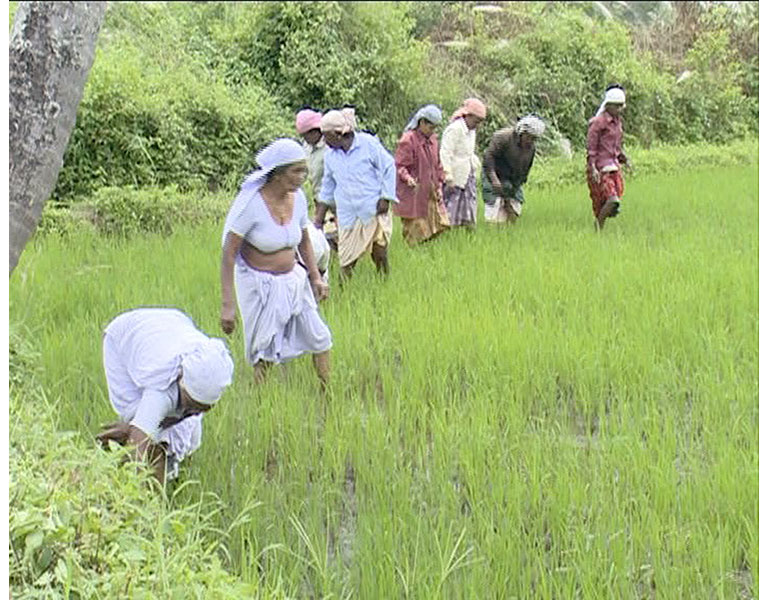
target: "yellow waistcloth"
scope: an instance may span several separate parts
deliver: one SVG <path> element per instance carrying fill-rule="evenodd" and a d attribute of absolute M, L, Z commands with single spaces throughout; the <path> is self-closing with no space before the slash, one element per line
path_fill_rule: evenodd
<path fill-rule="evenodd" d="M 351 229 L 339 228 L 338 243 L 338 254 L 341 267 L 347 266 L 360 258 L 366 252 L 370 252 L 374 243 L 384 247 L 389 245 L 392 232 L 392 217 L 389 210 L 386 214 L 374 217 L 366 224 L 357 219 Z"/>
<path fill-rule="evenodd" d="M 403 229 L 402 234 L 405 240 L 410 246 L 414 246 L 419 243 L 432 238 L 450 227 L 450 223 L 447 211 L 443 203 L 435 195 L 431 194 L 428 204 L 427 216 L 416 218 L 401 218 Z"/>

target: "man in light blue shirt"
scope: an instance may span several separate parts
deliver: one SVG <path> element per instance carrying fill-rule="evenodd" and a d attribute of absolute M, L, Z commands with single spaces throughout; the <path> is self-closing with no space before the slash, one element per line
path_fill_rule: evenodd
<path fill-rule="evenodd" d="M 333 110 L 323 116 L 320 125 L 327 147 L 324 160 L 324 171 L 314 225 L 321 229 L 327 207 L 336 207 L 338 226 L 338 253 L 343 275 L 350 276 L 352 269 L 360 257 L 369 251 L 378 271 L 387 275 L 389 271 L 387 252 L 392 232 L 392 216 L 389 210 L 390 202 L 396 202 L 396 174 L 394 158 L 375 136 L 362 132 L 357 132 L 353 109 L 345 108 L 341 111 Z"/>

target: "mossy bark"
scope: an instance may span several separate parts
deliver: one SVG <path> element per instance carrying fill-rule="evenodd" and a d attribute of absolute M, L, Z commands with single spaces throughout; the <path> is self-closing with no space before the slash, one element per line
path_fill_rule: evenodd
<path fill-rule="evenodd" d="M 44 205 L 53 190 L 63 162 L 63 156 L 73 127 L 86 80 L 94 59 L 96 42 L 105 13 L 106 2 L 21 2 L 16 12 L 9 46 L 9 222 L 10 274 L 15 267 L 27 241 L 36 228 Z"/>

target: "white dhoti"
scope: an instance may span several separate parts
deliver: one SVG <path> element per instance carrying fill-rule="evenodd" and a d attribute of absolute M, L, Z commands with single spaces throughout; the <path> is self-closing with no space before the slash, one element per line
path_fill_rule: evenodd
<path fill-rule="evenodd" d="M 239 254 L 235 266 L 235 282 L 238 305 L 243 323 L 246 359 L 251 365 L 261 361 L 282 363 L 307 353 L 320 353 L 329 350 L 332 345 L 331 333 L 319 314 L 317 305 L 305 269 L 298 264 L 288 273 L 277 274 L 256 270 L 247 265 Z"/>
<path fill-rule="evenodd" d="M 487 222 L 498 223 L 502 223 L 507 221 L 511 215 L 520 216 L 522 209 L 522 203 L 515 199 L 509 198 L 496 197 L 494 203 L 485 205 L 484 217 Z"/>
<path fill-rule="evenodd" d="M 340 228 L 339 233 L 338 250 L 340 265 L 344 267 L 353 263 L 365 253 L 371 251 L 373 245 L 388 246 L 392 235 L 392 217 L 390 210 L 382 215 L 376 215 L 366 224 L 357 218 L 351 228 Z"/>

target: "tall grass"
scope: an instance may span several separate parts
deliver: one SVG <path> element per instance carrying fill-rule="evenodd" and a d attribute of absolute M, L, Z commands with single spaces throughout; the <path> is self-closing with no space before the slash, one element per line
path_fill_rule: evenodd
<path fill-rule="evenodd" d="M 262 503 L 231 543 L 233 567 L 246 579 L 281 583 L 295 597 L 414 598 L 731 598 L 758 596 L 758 411 L 758 169 L 743 167 L 630 180 L 621 213 L 600 236 L 594 233 L 587 190 L 579 186 L 527 191 L 523 219 L 512 229 L 480 224 L 474 234 L 457 230 L 414 250 L 404 247 L 398 227 L 391 248 L 390 279 L 379 280 L 366 260 L 346 287 L 335 285 L 322 311 L 334 334 L 333 380 L 330 398 L 321 399 L 310 361 L 302 359 L 272 373 L 270 380 L 258 389 L 244 360 L 240 330 L 230 340 L 236 363 L 235 384 L 204 421 L 204 446 L 185 466 L 184 477 L 200 479 L 202 489 L 218 494 L 234 513 L 254 500 Z M 39 347 L 46 393 L 61 398 L 60 426 L 92 432 L 112 416 L 101 366 L 100 331 L 116 313 L 139 305 L 170 305 L 184 309 L 208 334 L 219 335 L 219 224 L 119 243 L 83 232 L 67 241 L 46 238 L 27 249 L 10 282 L 10 321 L 29 328 Z"/>

